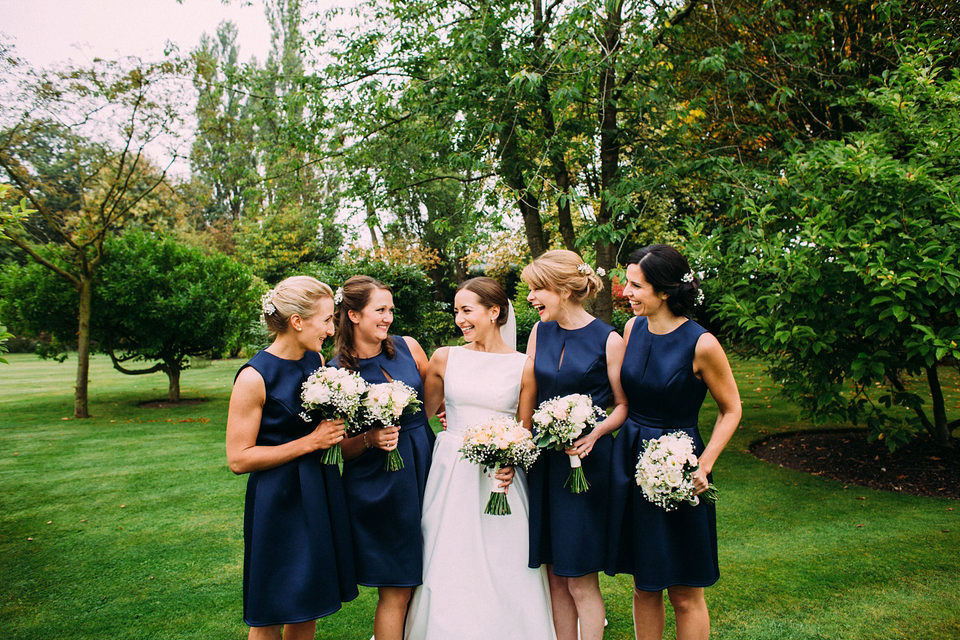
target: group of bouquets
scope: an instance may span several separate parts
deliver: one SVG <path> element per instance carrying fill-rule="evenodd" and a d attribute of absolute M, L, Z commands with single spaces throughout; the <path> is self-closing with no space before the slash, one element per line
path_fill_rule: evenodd
<path fill-rule="evenodd" d="M 414 389 L 401 381 L 395 380 L 383 383 L 369 384 L 357 372 L 331 367 L 320 367 L 303 382 L 301 394 L 302 404 L 306 411 L 300 414 L 306 422 L 311 422 L 315 419 L 344 419 L 347 437 L 354 437 L 376 428 L 398 425 L 401 415 L 414 413 L 420 408 L 420 402 Z M 388 452 L 384 467 L 388 471 L 394 471 L 404 468 L 404 463 L 400 451 L 396 448 Z M 325 451 L 321 460 L 327 464 L 339 464 L 344 460 L 339 442 Z"/>
<path fill-rule="evenodd" d="M 463 458 L 484 468 L 491 482 L 491 492 L 483 513 L 493 515 L 509 515 L 511 511 L 504 489 L 495 475 L 501 467 L 517 467 L 527 470 L 537 458 L 540 452 L 534 443 L 529 430 L 516 420 L 506 417 L 497 417 L 470 427 L 465 433 L 462 446 L 459 450 Z"/>
<path fill-rule="evenodd" d="M 699 504 L 701 498 L 709 502 L 716 502 L 719 493 L 712 483 L 705 492 L 696 495 L 692 476 L 699 468 L 699 462 L 695 452 L 693 439 L 687 433 L 676 431 L 644 442 L 644 446 L 637 463 L 635 476 L 637 484 L 648 501 L 668 511 L 676 510 L 680 505 L 685 503 L 695 506 Z"/>

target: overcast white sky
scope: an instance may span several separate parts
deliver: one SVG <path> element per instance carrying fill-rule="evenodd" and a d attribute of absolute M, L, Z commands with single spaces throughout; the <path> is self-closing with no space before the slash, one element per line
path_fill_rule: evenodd
<path fill-rule="evenodd" d="M 231 19 L 238 27 L 241 59 L 246 60 L 255 55 L 262 63 L 269 49 L 270 32 L 261 3 L 257 0 L 250 3 L 234 0 L 226 4 L 218 0 L 143 0 L 0 0 L 0 29 L 6 41 L 13 44 L 17 55 L 36 67 L 45 67 L 70 60 L 82 66 L 95 57 L 113 58 L 129 55 L 137 55 L 147 60 L 160 58 L 168 41 L 173 42 L 185 53 L 197 46 L 204 31 L 212 35 L 222 20 Z"/>

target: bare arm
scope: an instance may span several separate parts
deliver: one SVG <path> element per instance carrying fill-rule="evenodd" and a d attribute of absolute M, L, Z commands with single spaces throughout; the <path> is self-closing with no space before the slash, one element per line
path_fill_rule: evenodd
<path fill-rule="evenodd" d="M 712 334 L 706 333 L 698 339 L 694 359 L 694 371 L 706 384 L 719 409 L 718 416 L 709 441 L 700 457 L 700 466 L 704 476 L 710 473 L 718 457 L 733 435 L 742 417 L 742 408 L 738 389 L 727 358 L 720 344 Z"/>
<path fill-rule="evenodd" d="M 424 383 L 424 392 L 425 398 L 424 407 L 427 417 L 436 414 L 444 399 L 444 376 L 450 347 L 441 347 L 435 351 L 429 363 Z"/>
<path fill-rule="evenodd" d="M 606 353 L 607 373 L 612 391 L 613 409 L 606 418 L 597 425 L 589 434 L 577 440 L 571 448 L 566 451 L 570 455 L 577 455 L 584 457 L 589 454 L 598 439 L 618 429 L 626 419 L 628 410 L 627 399 L 620 380 L 620 373 L 624 357 L 625 341 L 613 330 L 608 337 L 606 345 Z"/>
<path fill-rule="evenodd" d="M 228 466 L 234 473 L 239 474 L 274 468 L 301 456 L 319 449 L 327 449 L 342 440 L 344 433 L 343 420 L 323 420 L 311 434 L 281 445 L 267 446 L 256 444 L 266 395 L 263 379 L 253 367 L 246 367 L 240 372 L 234 385 L 229 404 L 226 435 L 226 450 Z"/>

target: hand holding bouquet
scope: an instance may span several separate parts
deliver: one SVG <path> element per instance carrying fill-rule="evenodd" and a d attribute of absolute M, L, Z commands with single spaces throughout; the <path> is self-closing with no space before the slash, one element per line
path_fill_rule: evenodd
<path fill-rule="evenodd" d="M 492 477 L 491 492 L 483 514 L 500 515 L 509 515 L 511 511 L 504 491 L 495 476 L 496 471 L 505 466 L 519 467 L 525 470 L 529 468 L 539 455 L 539 449 L 535 446 L 530 433 L 522 424 L 510 418 L 502 417 L 492 419 L 471 427 L 465 432 L 463 444 L 459 451 L 465 459 L 480 465 L 486 470 L 493 469 L 492 474 L 488 470 L 488 477 Z"/>
<path fill-rule="evenodd" d="M 699 469 L 699 463 L 694 451 L 694 440 L 686 433 L 678 431 L 645 441 L 644 449 L 639 457 L 636 469 L 636 480 L 647 500 L 669 511 L 673 511 L 685 502 L 695 506 L 699 504 L 701 496 L 709 502 L 716 502 L 718 495 L 716 487 L 712 483 L 700 497 L 694 494 L 693 474 Z"/>
<path fill-rule="evenodd" d="M 300 414 L 305 422 L 312 422 L 314 417 L 318 416 L 322 419 L 344 418 L 347 436 L 354 436 L 366 430 L 361 420 L 357 419 L 363 396 L 367 388 L 366 382 L 357 374 L 347 370 L 330 367 L 321 367 L 308 377 L 302 386 L 301 395 L 302 404 L 306 411 Z M 343 459 L 339 442 L 324 452 L 322 461 L 326 464 L 340 464 Z"/>
<path fill-rule="evenodd" d="M 404 413 L 411 414 L 419 408 L 420 402 L 415 389 L 397 379 L 389 382 L 371 385 L 367 390 L 363 400 L 363 409 L 365 420 L 370 426 L 399 426 L 399 419 Z M 404 464 L 400 451 L 396 448 L 388 452 L 384 467 L 388 471 L 394 471 L 404 468 Z"/>
<path fill-rule="evenodd" d="M 553 398 L 541 403 L 533 415 L 533 421 L 536 433 L 536 445 L 541 448 L 552 448 L 562 452 L 570 448 L 577 439 L 593 430 L 599 421 L 606 417 L 606 413 L 599 407 L 594 406 L 591 396 L 582 394 L 572 394 Z M 580 456 L 568 454 L 571 468 L 570 472 L 564 486 L 570 485 L 571 493 L 582 493 L 588 490 L 589 486 L 582 469 Z"/>

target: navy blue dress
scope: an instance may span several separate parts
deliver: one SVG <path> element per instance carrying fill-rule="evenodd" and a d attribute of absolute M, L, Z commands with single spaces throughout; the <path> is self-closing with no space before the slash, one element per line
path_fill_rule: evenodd
<path fill-rule="evenodd" d="M 350 515 L 358 583 L 365 586 L 413 587 L 422 583 L 423 547 L 421 528 L 421 512 L 425 487 L 435 437 L 422 408 L 415 414 L 401 416 L 398 449 L 404 461 L 404 468 L 396 471 L 385 471 L 384 466 L 387 452 L 375 447 L 369 448 L 358 457 L 343 463 L 343 483 Z M 395 336 L 392 340 L 397 352 L 392 360 L 382 353 L 374 357 L 358 360 L 358 373 L 368 382 L 374 384 L 398 379 L 416 390 L 419 398 L 423 403 L 423 384 L 415 361 L 403 337 Z M 330 363 L 339 367 L 339 361 L 336 357 Z"/>
<path fill-rule="evenodd" d="M 610 482 L 610 465 L 614 438 L 609 434 L 599 438 L 590 454 L 581 461 L 589 490 L 575 495 L 564 485 L 571 469 L 568 456 L 562 451 L 544 450 L 528 473 L 530 509 L 530 568 L 552 563 L 554 575 L 573 577 L 595 573 L 605 568 L 604 562 Z M 596 318 L 590 324 L 575 330 L 562 329 L 556 322 L 540 322 L 537 326 L 534 364 L 538 403 L 559 396 L 577 393 L 589 394 L 596 406 L 606 409 L 613 398 L 607 370 L 606 344 L 613 327 Z"/>
<path fill-rule="evenodd" d="M 613 493 L 611 507 L 609 574 L 628 573 L 633 575 L 636 588 L 648 591 L 657 591 L 676 585 L 703 587 L 714 584 L 719 578 L 715 505 L 702 500 L 697 507 L 683 504 L 676 511 L 668 512 L 646 500 L 635 480 L 636 464 L 644 442 L 670 432 L 684 431 L 694 439 L 696 455 L 702 454 L 704 444 L 697 427 L 698 415 L 708 388 L 693 372 L 693 362 L 697 341 L 706 330 L 690 319 L 670 333 L 662 335 L 650 333 L 646 317 L 637 317 L 630 335 L 621 372 L 621 381 L 629 403 L 629 414 L 614 442 Z"/>
<path fill-rule="evenodd" d="M 250 626 L 265 626 L 309 621 L 336 612 L 343 603 L 358 597 L 348 516 L 338 466 L 321 463 L 322 451 L 316 451 L 269 470 L 250 472 L 247 484 L 244 525 L 244 622 Z M 303 381 L 322 364 L 320 354 L 308 351 L 300 361 L 282 359 L 262 350 L 245 364 L 259 372 L 265 382 L 266 396 L 256 445 L 277 445 L 292 441 L 310 433 L 317 425 L 305 423 L 299 416 L 301 410 L 300 392 Z"/>

